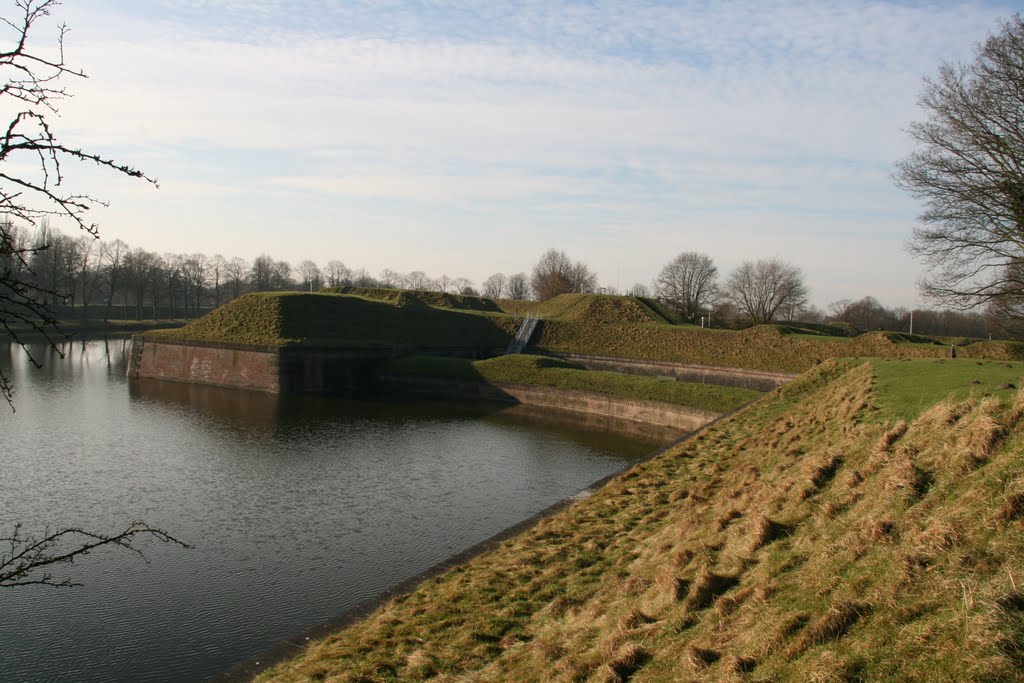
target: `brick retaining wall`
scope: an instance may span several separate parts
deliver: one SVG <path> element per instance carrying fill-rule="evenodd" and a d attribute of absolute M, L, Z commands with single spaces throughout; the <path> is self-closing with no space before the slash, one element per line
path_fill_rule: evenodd
<path fill-rule="evenodd" d="M 148 340 L 137 334 L 133 339 L 127 375 L 129 379 L 148 378 L 257 390 L 277 393 L 281 392 L 281 375 L 278 348 L 267 347 L 208 344 L 194 342 L 156 341 Z"/>
<path fill-rule="evenodd" d="M 673 377 L 677 380 L 696 383 L 711 384 L 763 391 L 769 391 L 796 378 L 796 374 L 735 368 L 686 364 L 662 361 L 625 359 L 578 354 L 552 354 L 548 355 L 566 360 L 582 366 L 589 370 L 601 370 L 640 375 Z"/>
<path fill-rule="evenodd" d="M 653 401 L 619 398 L 597 393 L 540 386 L 508 383 L 488 383 L 460 380 L 432 378 L 386 376 L 381 379 L 390 386 L 416 393 L 508 402 L 628 420 L 667 427 L 687 432 L 695 430 L 718 418 L 720 414 L 688 407 Z"/>

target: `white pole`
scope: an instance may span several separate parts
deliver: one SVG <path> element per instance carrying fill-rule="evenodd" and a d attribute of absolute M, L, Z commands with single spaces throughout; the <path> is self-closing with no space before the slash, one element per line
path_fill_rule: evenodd
<path fill-rule="evenodd" d="M 909 332 L 912 336 L 913 332 L 913 310 L 911 310 L 910 313 L 910 321 Z"/>

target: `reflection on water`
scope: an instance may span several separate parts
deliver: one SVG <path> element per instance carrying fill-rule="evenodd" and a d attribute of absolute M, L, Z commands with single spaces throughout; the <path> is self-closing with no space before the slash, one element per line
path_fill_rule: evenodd
<path fill-rule="evenodd" d="M 16 413 L 0 411 L 5 446 L 0 452 L 0 530 L 22 520 L 29 529 L 73 524 L 111 532 L 140 517 L 197 546 L 189 551 L 157 545 L 146 546 L 149 565 L 126 553 L 98 552 L 69 569 L 86 587 L 72 590 L 28 588 L 0 592 L 0 681 L 195 680 L 214 675 L 236 662 L 366 599 L 627 465 L 650 448 L 621 438 L 568 431 L 563 424 L 539 427 L 501 406 L 361 403 L 322 397 L 289 397 L 172 383 L 140 382 L 129 387 L 124 379 L 128 340 L 65 343 L 65 359 L 39 345 L 30 348 L 46 366 L 36 371 L 19 351 L 0 345 L 0 361 L 16 382 Z"/>
<path fill-rule="evenodd" d="M 599 448 L 615 448 L 634 453 L 650 450 L 640 444 L 655 446 L 674 442 L 686 433 L 682 430 L 600 415 L 557 410 L 544 406 L 514 405 L 498 402 L 475 402 L 439 399 L 429 400 L 393 395 L 373 401 L 347 400 L 343 403 L 347 417 L 370 416 L 377 418 L 390 414 L 428 418 L 480 418 L 497 425 L 515 425 L 561 433 L 568 439 Z M 285 396 L 263 392 L 143 378 L 129 383 L 129 394 L 133 399 L 178 404 L 243 430 L 260 429 L 279 421 L 286 422 L 333 419 L 337 416 L 338 402 L 311 395 Z"/>

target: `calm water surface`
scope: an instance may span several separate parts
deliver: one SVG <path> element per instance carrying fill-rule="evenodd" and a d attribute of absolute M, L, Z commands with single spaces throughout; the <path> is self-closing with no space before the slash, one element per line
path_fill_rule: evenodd
<path fill-rule="evenodd" d="M 0 681 L 192 681 L 209 677 L 400 582 L 632 463 L 653 447 L 610 437 L 528 425 L 478 410 L 421 404 L 387 405 L 308 397 L 281 399 L 262 394 L 165 383 L 125 383 L 126 340 L 68 343 L 64 360 L 38 346 L 32 350 L 45 360 L 44 370 L 31 369 L 19 351 L 0 345 L 0 362 L 16 380 L 15 414 L 0 404 L 0 536 L 20 520 L 28 531 L 69 524 L 112 533 L 138 518 L 196 546 L 191 550 L 144 542 L 148 564 L 127 551 L 98 552 L 54 573 L 86 584 L 81 588 L 28 587 L 0 590 Z"/>

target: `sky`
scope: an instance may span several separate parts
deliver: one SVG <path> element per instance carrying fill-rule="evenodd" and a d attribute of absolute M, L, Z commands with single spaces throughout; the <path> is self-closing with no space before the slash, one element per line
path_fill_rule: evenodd
<path fill-rule="evenodd" d="M 251 259 L 263 253 L 292 262 L 342 260 L 348 267 L 466 277 L 479 285 L 490 273 L 529 271 L 544 249 L 557 248 L 592 267 L 602 284 L 623 289 L 651 282 L 663 265 L 682 250 L 708 253 L 724 277 L 742 261 L 778 256 L 803 269 L 815 305 L 872 295 L 888 306 L 920 304 L 915 284 L 924 270 L 903 248 L 922 207 L 892 184 L 893 164 L 914 149 L 905 128 L 926 115 L 916 106 L 923 80 L 944 61 L 970 61 L 976 45 L 1020 6 L 985 2 L 512 2 L 225 0 L 68 0 L 53 13 L 71 29 L 65 41 L 65 59 L 90 77 L 67 82 L 71 93 L 53 126 L 63 141 L 138 167 L 159 181 L 159 188 L 88 167 L 68 169 L 68 186 L 99 196 L 110 204 L 93 212 L 103 237 L 158 252 L 219 254 Z M 38 24 L 32 38 L 41 46 L 54 42 L 54 23 Z"/>

